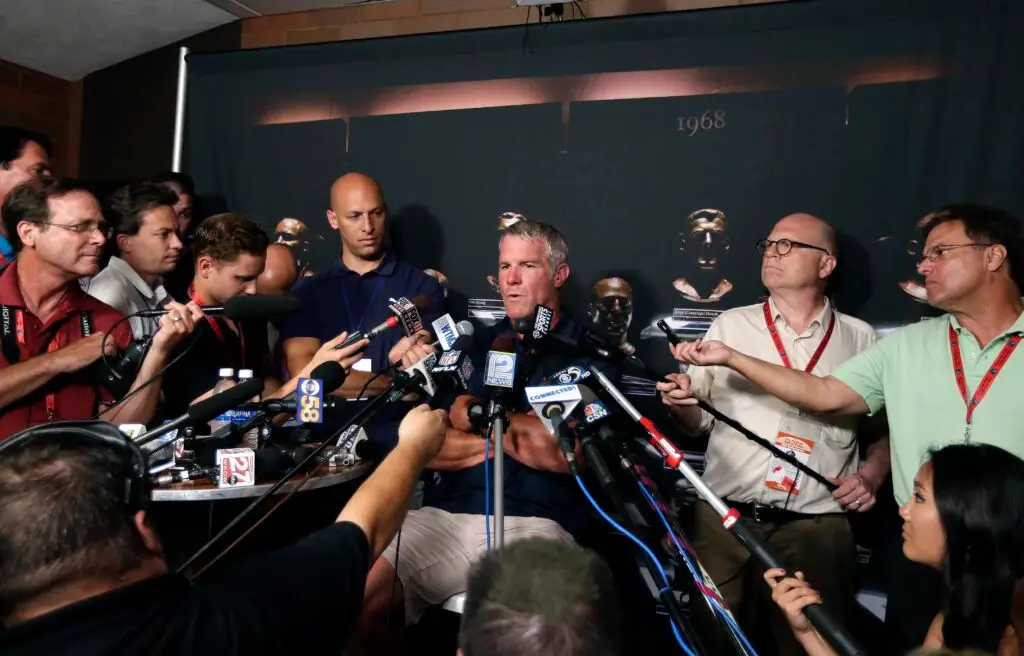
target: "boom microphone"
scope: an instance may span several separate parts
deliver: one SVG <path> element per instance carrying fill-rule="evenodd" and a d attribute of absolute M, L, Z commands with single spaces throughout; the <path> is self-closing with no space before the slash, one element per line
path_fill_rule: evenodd
<path fill-rule="evenodd" d="M 206 306 L 202 308 L 205 315 L 210 316 L 222 315 L 233 320 L 243 320 L 251 318 L 264 318 L 269 316 L 287 314 L 298 310 L 301 305 L 301 300 L 297 297 L 285 296 L 241 295 L 229 299 L 222 305 L 216 305 Z M 128 316 L 136 317 L 155 318 L 169 313 L 169 308 L 143 310 Z"/>

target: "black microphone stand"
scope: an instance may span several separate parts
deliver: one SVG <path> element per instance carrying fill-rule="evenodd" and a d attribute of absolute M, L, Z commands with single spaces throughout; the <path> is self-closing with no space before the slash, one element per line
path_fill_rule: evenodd
<path fill-rule="evenodd" d="M 603 457 L 593 436 L 585 431 L 580 440 L 581 447 L 587 462 L 605 493 L 623 522 L 630 524 L 634 533 L 639 533 L 639 528 L 632 519 L 616 485 L 616 481 Z M 672 620 L 679 628 L 685 640 L 692 648 L 696 656 L 702 656 L 708 653 L 702 644 L 683 612 L 678 600 L 670 586 L 659 591 L 659 597 L 666 608 Z M 648 562 L 651 571 L 656 572 L 660 563 Z M 641 550 L 645 560 L 651 561 L 650 555 Z"/>
<path fill-rule="evenodd" d="M 398 382 L 392 384 L 392 388 L 371 400 L 330 437 L 309 453 L 305 458 L 262 494 L 251 502 L 246 508 L 200 548 L 183 564 L 177 570 L 178 575 L 183 573 L 220 540 L 256 510 L 259 506 L 276 493 L 296 474 L 301 471 L 349 428 L 354 425 L 364 423 L 385 406 L 394 400 L 395 393 L 413 385 L 414 377 L 407 376 Z M 226 554 L 244 535 L 218 554 L 207 566 L 208 567 Z M 323 462 L 327 462 L 343 445 L 338 444 Z M 267 515 L 281 505 L 280 504 L 269 510 Z M 309 472 L 310 477 L 316 468 Z M 398 398 L 405 394 L 399 394 Z"/>
<path fill-rule="evenodd" d="M 650 443 L 664 455 L 666 466 L 681 473 L 722 519 L 723 528 L 731 532 L 750 553 L 767 569 L 776 568 L 785 569 L 781 560 L 768 543 L 763 540 L 747 526 L 736 510 L 732 509 L 706 485 L 675 448 L 656 428 L 651 421 L 642 415 L 607 377 L 595 368 L 593 374 L 618 405 L 650 434 Z M 804 612 L 821 637 L 840 654 L 846 656 L 868 656 L 864 650 L 820 603 L 805 607 Z"/>

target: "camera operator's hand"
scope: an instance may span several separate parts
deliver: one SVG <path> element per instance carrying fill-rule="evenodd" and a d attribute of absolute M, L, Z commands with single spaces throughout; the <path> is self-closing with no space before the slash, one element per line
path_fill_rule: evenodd
<path fill-rule="evenodd" d="M 398 449 L 413 449 L 421 458 L 424 464 L 434 459 L 441 450 L 448 425 L 447 413 L 443 410 L 432 410 L 425 404 L 421 404 L 408 412 L 400 424 L 398 431 Z"/>
<path fill-rule="evenodd" d="M 52 355 L 56 369 L 62 373 L 70 373 L 79 371 L 91 365 L 102 357 L 101 347 L 105 333 L 96 333 L 78 340 L 65 347 L 56 350 Z M 116 338 L 112 335 L 106 341 L 106 356 L 109 357 L 115 354 L 117 350 Z"/>

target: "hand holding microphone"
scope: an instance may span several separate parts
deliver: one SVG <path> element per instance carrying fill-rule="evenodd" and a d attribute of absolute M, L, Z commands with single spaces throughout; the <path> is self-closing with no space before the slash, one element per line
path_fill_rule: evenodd
<path fill-rule="evenodd" d="M 159 352 L 168 353 L 176 347 L 184 337 L 192 333 L 198 323 L 204 316 L 203 310 L 192 300 L 186 305 L 171 301 L 163 309 L 167 312 L 160 317 L 160 327 L 153 337 L 151 348 Z"/>
<path fill-rule="evenodd" d="M 697 404 L 698 400 L 694 397 L 690 387 L 691 382 L 690 377 L 686 374 L 679 373 L 666 375 L 667 381 L 660 381 L 656 383 L 656 387 L 659 392 L 663 403 L 670 408 L 693 406 Z"/>
<path fill-rule="evenodd" d="M 325 343 L 320 347 L 311 360 L 297 377 L 309 377 L 309 372 L 311 372 L 323 363 L 332 361 L 340 364 L 347 375 L 354 365 L 361 357 L 361 353 L 369 343 L 369 338 L 363 338 L 342 347 L 349 337 L 348 332 L 343 332 L 332 340 Z"/>
<path fill-rule="evenodd" d="M 728 366 L 734 351 L 722 342 L 714 340 L 708 341 L 697 339 L 691 342 L 679 342 L 670 346 L 670 351 L 676 360 L 687 365 L 706 366 L 711 366 L 715 365 Z"/>

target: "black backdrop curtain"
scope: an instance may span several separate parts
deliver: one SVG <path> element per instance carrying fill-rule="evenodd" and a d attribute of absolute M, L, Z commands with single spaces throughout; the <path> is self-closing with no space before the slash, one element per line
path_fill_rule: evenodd
<path fill-rule="evenodd" d="M 324 218 L 330 182 L 344 171 L 361 170 L 382 181 L 389 206 L 393 245 L 403 259 L 447 274 L 457 306 L 487 307 L 498 297 L 485 279 L 496 272 L 497 217 L 508 210 L 553 223 L 567 235 L 571 248 L 568 305 L 582 315 L 594 282 L 608 275 L 624 276 L 634 288 L 635 310 L 630 336 L 643 355 L 666 365 L 664 341 L 651 323 L 664 316 L 683 332 L 697 333 L 717 311 L 757 301 L 763 293 L 755 244 L 782 215 L 800 210 L 824 217 L 840 230 L 840 273 L 836 294 L 840 308 L 885 329 L 918 319 L 926 307 L 907 293 L 915 277 L 915 222 L 948 201 L 989 202 L 1019 214 L 1024 208 L 1024 130 L 1021 126 L 1024 12 L 1022 3 L 979 0 L 821 0 L 770 5 L 197 56 L 190 59 L 187 164 L 202 193 L 219 197 L 223 206 L 252 215 L 272 230 L 285 216 L 302 220 L 313 270 L 337 257 L 338 241 Z M 710 223 L 693 223 L 687 216 L 706 208 L 725 217 Z"/>

